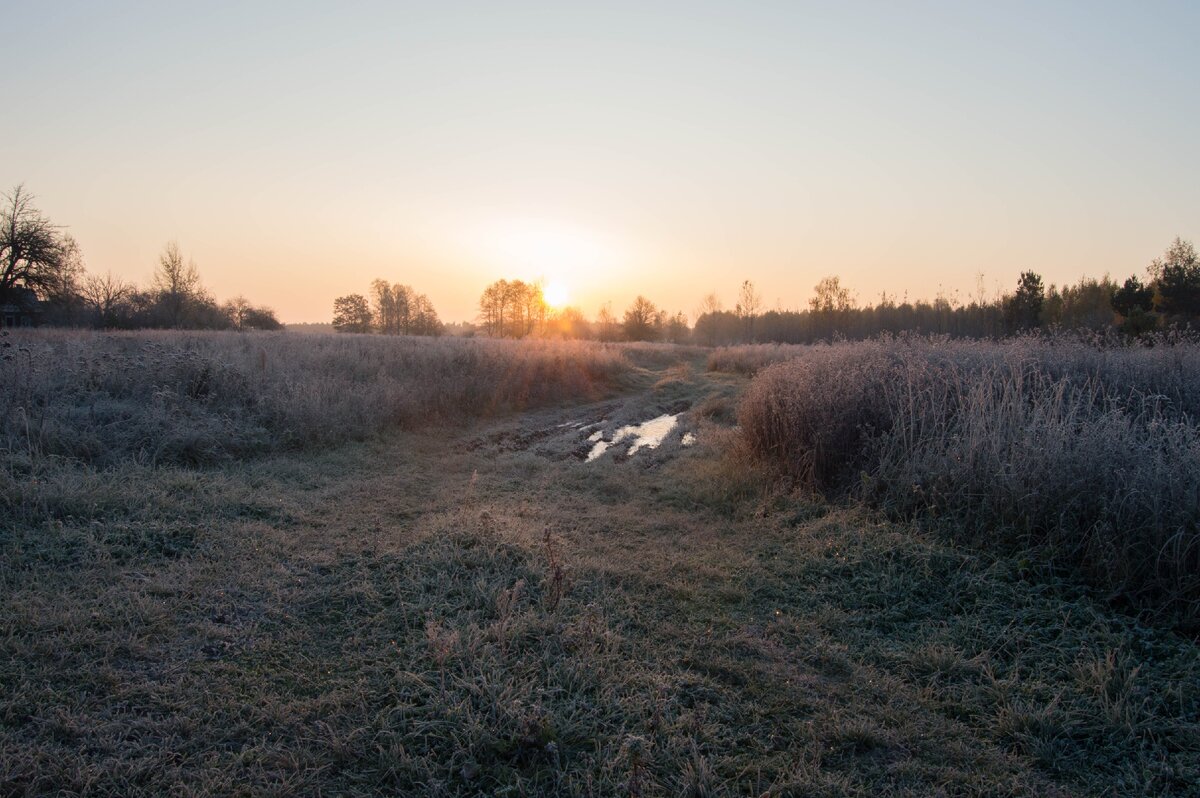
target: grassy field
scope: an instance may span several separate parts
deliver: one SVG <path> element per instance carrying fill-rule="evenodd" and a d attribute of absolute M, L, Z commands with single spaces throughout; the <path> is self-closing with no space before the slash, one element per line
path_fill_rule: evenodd
<path fill-rule="evenodd" d="M 491 405 L 395 415 L 376 410 L 355 432 L 275 443 L 272 432 L 294 428 L 243 409 L 238 380 L 221 381 L 188 412 L 267 430 L 265 443 L 201 459 L 146 456 L 133 445 L 105 457 L 35 445 L 9 417 L 0 537 L 0 794 L 7 795 L 931 795 L 1195 795 L 1200 778 L 1200 656 L 1194 640 L 1169 625 L 1120 607 L 1069 570 L 1029 567 L 1029 552 L 954 540 L 934 525 L 892 519 L 855 501 L 826 501 L 777 479 L 777 464 L 757 453 L 734 423 L 743 393 L 752 401 L 772 384 L 707 370 L 705 352 L 657 347 L 628 348 L 447 342 L 421 355 L 408 340 L 162 335 L 157 337 L 31 338 L 20 346 L 138 357 L 139 347 L 194 348 L 215 363 L 275 389 L 276 407 L 327 378 L 350 390 L 382 373 L 404 392 L 413 357 L 506 359 L 480 378 L 540 385 Z M 591 434 L 663 414 L 678 414 L 678 426 L 659 449 L 584 462 Z M 70 401 L 51 391 L 24 393 L 64 407 L 97 392 L 64 375 L 90 356 L 47 358 L 29 385 L 56 384 L 74 391 Z M 324 406 L 350 408 L 333 418 L 354 425 L 359 400 L 328 390 Z M 134 384 L 185 385 L 147 373 L 126 378 Z M 138 428 L 137 392 L 117 390 Z M 341 359 L 371 359 L 361 372 Z M 316 373 L 320 361 L 343 377 Z M 83 425 L 89 436 L 119 435 Z"/>
<path fill-rule="evenodd" d="M 447 422 L 514 411 L 565 399 L 586 400 L 603 394 L 630 365 L 620 347 L 567 342 L 528 342 L 337 335 L 177 332 L 106 333 L 49 331 L 33 334 L 5 333 L 0 345 L 7 379 L 0 385 L 0 446 L 24 461 L 60 457 L 100 466 L 131 459 L 153 464 L 197 465 L 272 450 L 332 444 L 365 437 L 388 428 Z"/>

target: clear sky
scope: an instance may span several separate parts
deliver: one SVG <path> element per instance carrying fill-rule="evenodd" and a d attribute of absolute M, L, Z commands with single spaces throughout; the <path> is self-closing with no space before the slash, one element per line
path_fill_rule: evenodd
<path fill-rule="evenodd" d="M 444 320 L 472 319 L 482 287 L 499 276 L 552 281 L 590 316 L 607 300 L 619 311 L 640 292 L 670 310 L 690 312 L 714 289 L 732 306 L 741 280 L 753 279 L 770 307 L 802 307 L 820 277 L 835 273 L 867 303 L 884 291 L 913 298 L 975 293 L 981 271 L 989 294 L 1031 268 L 1057 284 L 1087 275 L 1138 273 L 1178 235 L 1200 242 L 1200 3 L 1008 2 L 502 2 L 2 2 L 5 66 L 0 71 L 5 122 L 0 132 L 0 189 L 24 182 L 46 214 L 76 235 L 90 269 L 146 282 L 165 241 L 176 239 L 218 299 L 238 294 L 274 307 L 284 321 L 328 321 L 334 296 L 363 291 L 377 275 L 427 292 Z"/>

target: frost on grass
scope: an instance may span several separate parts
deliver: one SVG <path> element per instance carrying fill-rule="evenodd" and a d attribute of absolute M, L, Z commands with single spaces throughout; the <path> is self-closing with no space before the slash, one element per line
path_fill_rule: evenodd
<path fill-rule="evenodd" d="M 664 414 L 641 424 L 627 425 L 616 430 L 610 440 L 604 441 L 601 433 L 595 433 L 587 439 L 595 444 L 587 456 L 587 462 L 592 462 L 604 454 L 610 447 L 629 439 L 633 441 L 626 454 L 631 457 L 643 448 L 652 449 L 658 448 L 677 424 L 678 414 Z"/>

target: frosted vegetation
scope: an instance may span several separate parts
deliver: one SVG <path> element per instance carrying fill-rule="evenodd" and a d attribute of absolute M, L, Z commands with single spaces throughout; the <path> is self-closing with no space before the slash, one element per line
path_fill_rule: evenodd
<path fill-rule="evenodd" d="M 1195 622 L 1197 346 L 1178 339 L 1135 348 L 1065 338 L 989 344 L 910 339 L 810 347 L 748 347 L 717 352 L 711 361 L 758 377 L 704 370 L 704 349 L 652 345 L 250 333 L 89 334 L 37 330 L 0 339 L 0 795 L 646 795 L 1194 795 L 1200 767 L 1200 654 L 1175 621 Z M 615 467 L 639 432 L 666 442 Z M 616 452 L 585 464 L 589 446 L 621 436 Z M 1161 612 L 1153 624 L 1129 606 Z"/>
<path fill-rule="evenodd" d="M 42 331 L 4 335 L 0 349 L 5 378 L 0 384 L 0 447 L 10 471 L 24 471 L 64 459 L 98 467 L 130 460 L 151 464 L 204 464 L 256 453 L 365 438 L 384 429 L 486 416 L 568 399 L 598 398 L 630 366 L 621 347 L 586 343 L 349 336 L 301 336 L 263 333 L 238 335 L 198 332 L 91 333 Z"/>
<path fill-rule="evenodd" d="M 1200 405 L 1200 347 L 1192 339 L 1154 339 L 1153 345 L 1115 346 L 1076 337 L 1014 339 L 998 343 L 904 338 L 808 347 L 745 347 L 718 353 L 709 365 L 758 372 L 739 411 L 742 438 L 749 450 L 784 474 L 818 493 L 858 497 L 894 516 L 933 525 L 958 539 L 1010 551 L 1029 551 L 1030 569 L 1068 565 L 1114 596 L 1167 612 L 1193 625 L 1200 621 L 1200 435 L 1195 424 Z"/>

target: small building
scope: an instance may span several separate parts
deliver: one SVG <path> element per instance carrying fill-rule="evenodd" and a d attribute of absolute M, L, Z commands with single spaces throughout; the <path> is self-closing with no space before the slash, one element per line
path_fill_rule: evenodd
<path fill-rule="evenodd" d="M 31 327 L 38 326 L 42 313 L 41 304 L 32 290 L 22 287 L 13 287 L 6 301 L 0 305 L 0 328 L 6 328 Z"/>

